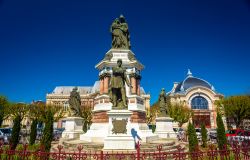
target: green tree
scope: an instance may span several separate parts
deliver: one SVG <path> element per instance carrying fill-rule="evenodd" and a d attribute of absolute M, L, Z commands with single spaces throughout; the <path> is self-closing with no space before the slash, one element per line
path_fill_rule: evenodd
<path fill-rule="evenodd" d="M 232 118 L 234 121 L 237 128 L 239 128 L 241 124 L 244 119 L 249 119 L 250 115 L 250 100 L 249 96 L 242 95 L 244 96 L 232 96 L 224 99 L 220 101 L 221 102 L 217 104 L 221 105 L 218 107 L 223 107 L 224 109 L 225 114 L 227 118 Z"/>
<path fill-rule="evenodd" d="M 14 122 L 13 120 L 14 124 L 12 129 L 11 140 L 10 138 L 11 149 L 14 150 L 15 150 L 19 142 L 19 136 L 21 128 L 21 123 L 22 119 L 20 115 L 18 115 L 14 118 Z"/>
<path fill-rule="evenodd" d="M 160 112 L 159 105 L 159 101 L 156 102 L 152 105 L 150 107 L 150 112 L 149 110 L 150 114 L 151 115 L 147 115 L 151 117 L 147 117 L 151 119 L 149 121 L 153 122 L 154 120 L 155 122 L 155 119 L 159 113 Z"/>
<path fill-rule="evenodd" d="M 37 135 L 37 129 L 38 119 L 33 119 L 31 126 L 30 136 L 29 145 L 33 145 L 35 142 Z"/>
<path fill-rule="evenodd" d="M 87 131 L 89 127 L 92 123 L 92 108 L 89 106 L 83 106 L 81 110 L 82 112 L 81 116 L 84 120 L 83 121 L 83 131 L 86 132 L 87 132 Z"/>
<path fill-rule="evenodd" d="M 21 127 L 21 123 L 25 116 L 26 116 L 27 110 L 28 109 L 26 104 L 22 103 L 13 103 L 15 104 L 10 104 L 5 110 L 5 115 L 6 113 L 7 117 L 13 119 L 14 125 L 13 125 L 11 137 L 10 141 L 11 145 L 11 149 L 14 150 L 19 142 L 19 138 Z"/>
<path fill-rule="evenodd" d="M 5 114 L 4 113 L 6 106 L 7 108 L 8 102 L 8 101 L 6 97 L 2 96 L 0 96 L 0 125 L 1 127 L 4 119 Z"/>
<path fill-rule="evenodd" d="M 46 152 L 49 152 L 51 148 L 51 143 L 53 140 L 53 125 L 54 119 L 53 114 L 51 110 L 47 110 L 49 111 L 46 111 L 46 120 L 44 121 L 45 123 L 45 127 L 43 131 L 43 135 L 41 141 L 41 145 L 44 146 Z"/>
<path fill-rule="evenodd" d="M 150 110 L 152 109 L 148 108 L 150 109 L 146 109 L 146 123 L 148 124 L 152 124 L 154 115 L 153 115 L 151 111 Z"/>
<path fill-rule="evenodd" d="M 202 144 L 202 147 L 205 147 L 203 148 L 207 147 L 207 130 L 204 123 L 202 123 L 201 128 Z"/>
<path fill-rule="evenodd" d="M 168 109 L 169 107 L 169 114 L 172 119 L 176 122 L 178 122 L 178 126 L 181 127 L 182 127 L 183 124 L 187 123 L 192 116 L 193 114 L 192 110 L 187 106 L 183 104 L 185 103 L 173 103 L 175 104 L 169 105 Z"/>
<path fill-rule="evenodd" d="M 223 121 L 220 113 L 217 113 L 216 121 L 217 123 L 217 137 L 218 145 L 219 149 L 223 149 L 224 147 L 225 144 L 226 146 L 227 142 L 225 133 L 225 129 Z"/>
<path fill-rule="evenodd" d="M 192 123 L 189 122 L 188 125 L 188 130 L 187 130 L 189 146 L 189 151 L 192 152 L 196 151 L 198 148 L 198 141 L 195 129 Z"/>
<path fill-rule="evenodd" d="M 45 104 L 41 103 L 35 103 L 30 105 L 29 106 L 29 117 L 32 121 L 30 135 L 29 145 L 33 145 L 35 142 L 37 134 L 37 128 L 38 122 L 42 121 L 41 120 L 41 118 L 42 114 L 41 116 L 42 108 L 44 106 L 41 106 Z"/>
<path fill-rule="evenodd" d="M 45 124 L 45 128 L 44 128 L 42 137 L 41 141 L 41 145 L 45 147 L 45 151 L 48 152 L 50 151 L 51 147 L 51 143 L 53 139 L 53 122 L 58 120 L 63 117 L 63 107 L 61 106 L 57 106 L 41 104 L 40 106 L 39 104 L 40 109 L 39 110 L 41 115 L 41 119 L 44 124 Z"/>

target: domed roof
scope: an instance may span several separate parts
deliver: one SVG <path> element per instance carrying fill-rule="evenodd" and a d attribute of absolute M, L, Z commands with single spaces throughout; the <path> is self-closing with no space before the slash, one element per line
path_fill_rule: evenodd
<path fill-rule="evenodd" d="M 190 88 L 198 86 L 204 87 L 210 89 L 214 91 L 214 87 L 208 82 L 202 79 L 195 77 L 193 77 L 191 72 L 190 71 L 189 69 L 188 72 L 186 79 L 177 85 L 174 92 L 184 92 Z"/>

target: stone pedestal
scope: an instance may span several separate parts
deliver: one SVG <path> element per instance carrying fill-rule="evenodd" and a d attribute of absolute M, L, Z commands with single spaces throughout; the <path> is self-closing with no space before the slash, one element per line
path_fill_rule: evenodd
<path fill-rule="evenodd" d="M 66 121 L 65 125 L 65 129 L 62 134 L 62 138 L 65 139 L 72 139 L 79 138 L 80 134 L 81 134 L 85 133 L 83 131 L 83 118 L 79 117 L 69 117 L 64 119 Z"/>
<path fill-rule="evenodd" d="M 109 117 L 107 113 L 112 110 L 112 103 L 107 100 L 109 100 L 109 96 L 104 94 L 95 98 L 95 106 L 94 106 L 92 123 L 89 130 L 85 133 L 81 135 L 80 136 L 80 140 L 83 141 L 100 143 L 104 143 L 104 139 L 109 135 Z M 137 95 L 128 95 L 128 110 L 132 112 L 132 114 L 130 118 L 131 128 L 135 130 L 138 134 L 142 140 L 142 142 L 147 143 L 152 141 L 158 139 L 157 135 L 152 133 L 152 130 L 149 129 L 147 124 L 146 123 L 146 118 L 145 105 L 142 97 L 141 97 Z"/>
<path fill-rule="evenodd" d="M 176 138 L 177 136 L 175 132 L 173 130 L 173 119 L 169 117 L 157 117 L 156 120 L 156 127 L 155 134 L 156 134 L 161 138 Z"/>
<path fill-rule="evenodd" d="M 108 135 L 104 140 L 104 150 L 135 150 L 135 142 L 133 137 L 131 133 L 131 125 L 130 118 L 132 114 L 132 112 L 127 110 L 112 110 L 107 112 L 109 119 Z"/>

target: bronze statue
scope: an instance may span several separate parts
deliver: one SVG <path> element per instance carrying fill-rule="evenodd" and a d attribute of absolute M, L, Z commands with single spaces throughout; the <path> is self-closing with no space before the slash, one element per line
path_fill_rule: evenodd
<path fill-rule="evenodd" d="M 126 73 L 126 69 L 123 67 L 122 66 L 122 61 L 123 60 L 119 59 L 117 61 L 117 66 L 112 68 L 113 74 L 111 78 L 110 91 L 110 98 L 113 105 L 112 109 L 127 109 L 127 99 L 126 95 L 125 82 L 130 87 L 132 87 L 127 77 Z"/>
<path fill-rule="evenodd" d="M 112 24 L 110 30 L 112 34 L 112 48 L 123 49 L 130 49 L 130 37 L 128 29 L 128 24 L 127 24 L 124 16 L 122 14 L 120 17 L 115 19 Z"/>
<path fill-rule="evenodd" d="M 160 112 L 159 117 L 166 117 L 168 113 L 166 112 L 168 112 L 167 109 L 167 100 L 165 90 L 163 87 L 159 96 L 159 104 Z"/>
<path fill-rule="evenodd" d="M 82 117 L 81 116 L 81 100 L 79 92 L 77 92 L 78 88 L 76 87 L 75 87 L 70 94 L 69 102 L 70 110 L 70 116 Z"/>

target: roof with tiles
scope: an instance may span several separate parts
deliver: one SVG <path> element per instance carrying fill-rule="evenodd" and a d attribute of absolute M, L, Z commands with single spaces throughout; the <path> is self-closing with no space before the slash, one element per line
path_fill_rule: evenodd
<path fill-rule="evenodd" d="M 175 88 L 172 89 L 171 93 L 184 93 L 189 89 L 194 87 L 198 87 L 199 86 L 207 88 L 214 91 L 215 93 L 215 90 L 213 86 L 208 82 L 207 81 L 200 78 L 194 77 L 193 76 L 190 70 L 188 70 L 187 77 L 181 82 L 177 84 Z"/>

